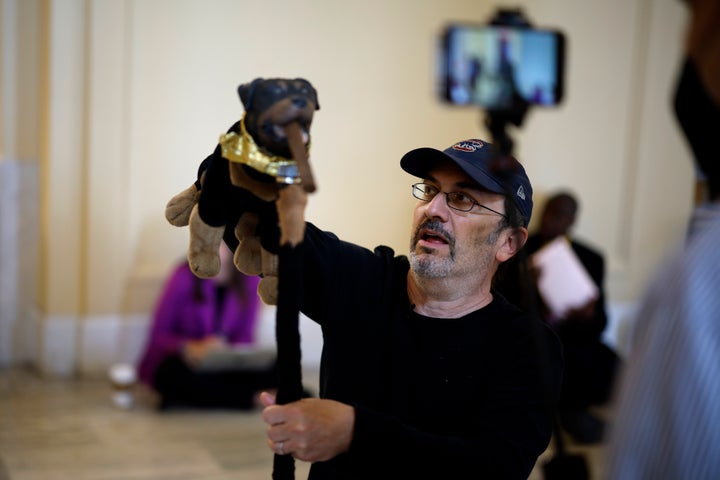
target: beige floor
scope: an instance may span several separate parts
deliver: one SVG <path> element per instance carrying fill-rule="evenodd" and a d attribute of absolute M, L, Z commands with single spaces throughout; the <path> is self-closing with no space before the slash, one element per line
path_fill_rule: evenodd
<path fill-rule="evenodd" d="M 259 411 L 245 412 L 211 411 L 204 412 L 172 411 L 160 414 L 155 411 L 149 398 L 141 393 L 133 409 L 122 410 L 112 406 L 110 385 L 105 380 L 55 380 L 43 379 L 28 371 L 13 369 L 0 372 L 0 480 L 190 480 L 271 479 L 273 458 L 264 441 L 264 425 L 259 418 Z M 588 460 L 592 472 L 597 471 L 597 462 L 602 446 L 580 448 L 571 445 L 569 450 L 583 453 Z M 306 479 L 308 466 L 296 461 L 296 479 Z M 531 480 L 543 480 L 540 466 L 531 475 Z M 539 465 L 552 455 L 549 450 L 537 461 Z"/>

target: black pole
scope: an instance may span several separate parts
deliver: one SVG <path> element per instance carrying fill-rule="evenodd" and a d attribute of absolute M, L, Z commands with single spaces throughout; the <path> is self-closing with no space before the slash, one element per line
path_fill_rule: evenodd
<path fill-rule="evenodd" d="M 278 298 L 276 314 L 276 332 L 277 352 L 278 388 L 276 400 L 278 404 L 285 404 L 301 399 L 303 390 L 302 383 L 301 355 L 299 325 L 300 301 L 302 290 L 301 274 L 302 264 L 300 252 L 301 244 L 294 247 L 287 244 L 280 247 L 279 256 L 278 291 Z M 277 480 L 294 480 L 294 458 L 290 455 L 283 455 L 275 454 L 272 479 Z"/>

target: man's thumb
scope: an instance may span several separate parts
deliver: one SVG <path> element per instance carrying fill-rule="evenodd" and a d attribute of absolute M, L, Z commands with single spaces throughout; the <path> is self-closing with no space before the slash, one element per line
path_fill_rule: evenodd
<path fill-rule="evenodd" d="M 273 405 L 275 405 L 276 401 L 276 399 L 274 395 L 268 392 L 262 392 L 260 395 L 260 400 L 263 406 L 265 407 Z"/>

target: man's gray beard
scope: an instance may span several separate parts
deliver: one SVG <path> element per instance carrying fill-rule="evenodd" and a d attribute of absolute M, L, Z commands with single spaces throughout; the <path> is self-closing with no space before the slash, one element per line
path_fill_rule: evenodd
<path fill-rule="evenodd" d="M 420 259 L 417 253 L 411 252 L 409 257 L 410 267 L 414 274 L 420 277 L 433 278 L 440 278 L 448 276 L 451 273 L 454 261 L 452 257 L 442 259 L 434 258 L 428 258 Z"/>
<path fill-rule="evenodd" d="M 441 278 L 447 276 L 451 273 L 454 264 L 455 256 L 455 246 L 454 237 L 446 231 L 441 223 L 437 221 L 427 220 L 418 226 L 411 238 L 410 245 L 409 259 L 411 270 L 416 276 L 428 278 Z M 422 260 L 416 252 L 417 244 L 419 240 L 419 233 L 422 228 L 427 228 L 438 232 L 448 238 L 449 257 L 442 259 L 429 256 Z M 430 254 L 432 250 L 426 250 L 422 253 Z"/>
<path fill-rule="evenodd" d="M 416 253 L 414 244 L 411 244 L 411 250 L 409 256 L 409 261 L 411 270 L 417 277 L 432 278 L 441 278 L 449 276 L 453 269 L 455 262 L 455 245 L 453 240 L 450 244 L 450 256 L 445 258 L 426 257 L 423 259 Z M 482 244 L 490 246 L 495 243 L 504 227 L 503 225 L 499 225 L 496 229 L 489 233 L 482 243 Z M 417 235 L 412 238 L 413 243 L 417 241 Z M 434 226 L 436 230 L 441 230 L 441 227 Z"/>

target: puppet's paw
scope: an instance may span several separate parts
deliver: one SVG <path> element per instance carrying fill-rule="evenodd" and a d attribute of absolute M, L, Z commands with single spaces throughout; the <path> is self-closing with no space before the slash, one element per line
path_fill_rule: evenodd
<path fill-rule="evenodd" d="M 279 269 L 279 256 L 261 248 L 262 268 L 262 278 L 258 286 L 258 293 L 265 304 L 270 305 L 277 305 L 278 301 Z"/>
<path fill-rule="evenodd" d="M 257 213 L 249 212 L 246 211 L 242 213 L 235 227 L 234 233 L 237 239 L 241 242 L 246 238 L 251 237 L 255 237 L 259 219 Z"/>
<path fill-rule="evenodd" d="M 278 301 L 278 276 L 264 276 L 260 281 L 258 285 L 258 293 L 262 301 L 267 305 L 277 305 Z"/>
<path fill-rule="evenodd" d="M 200 218 L 197 206 L 192 211 L 189 221 L 190 233 L 190 242 L 188 252 L 188 260 L 190 268 L 196 276 L 203 278 L 208 278 L 216 276 L 220 270 L 220 263 L 219 250 L 225 228 L 224 226 L 214 227 L 207 224 Z"/>
<path fill-rule="evenodd" d="M 243 273 L 247 275 L 258 275 L 262 273 L 262 258 L 260 241 L 259 237 L 247 237 L 239 241 L 241 242 L 235 252 L 234 261 L 236 268 Z"/>
<path fill-rule="evenodd" d="M 261 247 L 259 237 L 255 236 L 256 229 L 258 222 L 258 217 L 256 213 L 244 212 L 241 216 L 235 228 L 235 235 L 239 243 L 234 255 L 234 263 L 237 269 L 247 275 L 258 275 L 262 272 L 261 263 Z"/>
<path fill-rule="evenodd" d="M 200 193 L 194 183 L 191 186 L 174 196 L 167 204 L 165 210 L 165 217 L 171 225 L 180 227 L 188 225 L 191 212 L 199 197 Z"/>

